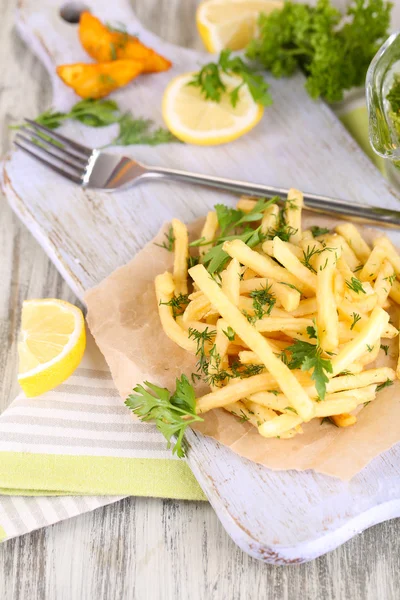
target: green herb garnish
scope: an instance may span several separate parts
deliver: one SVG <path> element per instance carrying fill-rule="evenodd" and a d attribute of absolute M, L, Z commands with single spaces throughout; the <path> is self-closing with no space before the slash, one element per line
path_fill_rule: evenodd
<path fill-rule="evenodd" d="M 235 333 L 233 329 L 229 326 L 228 326 L 227 330 L 223 330 L 223 332 L 228 339 L 230 341 L 234 341 L 235 335 Z"/>
<path fill-rule="evenodd" d="M 386 356 L 388 355 L 389 347 L 388 345 L 380 345 L 380 348 L 385 351 L 384 352 Z"/>
<path fill-rule="evenodd" d="M 383 0 L 353 0 L 347 8 L 345 16 L 332 6 L 330 0 L 318 0 L 315 6 L 286 1 L 282 9 L 272 11 L 269 15 L 261 14 L 258 21 L 259 36 L 250 43 L 247 49 L 247 56 L 258 61 L 276 77 L 291 76 L 297 69 L 301 69 L 307 77 L 305 87 L 312 98 L 323 96 L 328 102 L 336 102 L 342 100 L 344 91 L 364 84 L 366 73 L 372 59 L 388 34 L 392 4 Z"/>
<path fill-rule="evenodd" d="M 394 382 L 388 378 L 384 383 L 382 383 L 376 387 L 376 392 L 378 392 L 385 388 L 390 386 L 393 385 Z"/>
<path fill-rule="evenodd" d="M 254 290 L 250 292 L 250 296 L 253 300 L 253 307 L 255 316 L 257 320 L 261 319 L 265 316 L 269 316 L 276 302 L 276 298 L 270 291 L 272 285 L 264 287 L 258 290 Z"/>
<path fill-rule="evenodd" d="M 185 456 L 185 450 L 183 446 L 183 437 L 187 427 L 196 422 L 204 420 L 196 414 L 196 400 L 195 391 L 184 374 L 180 379 L 176 379 L 176 391 L 171 395 L 168 389 L 159 387 L 148 382 L 144 384 L 148 389 L 139 384 L 133 389 L 134 394 L 129 395 L 124 404 L 145 422 L 154 421 L 157 428 L 164 436 L 168 443 L 167 447 L 171 448 L 171 438 L 177 436 L 172 452 L 181 457 Z"/>
<path fill-rule="evenodd" d="M 366 294 L 361 281 L 355 277 L 352 277 L 350 283 L 347 279 L 345 282 L 347 287 L 351 290 L 358 294 L 361 293 Z"/>
<path fill-rule="evenodd" d="M 173 250 L 173 245 L 175 241 L 175 239 L 172 226 L 170 226 L 167 232 L 164 234 L 165 240 L 162 244 L 155 243 L 153 244 L 157 246 L 165 249 L 170 252 L 174 251 Z"/>
<path fill-rule="evenodd" d="M 160 302 L 160 305 L 166 305 L 172 308 L 173 317 L 175 318 L 183 313 L 189 302 L 189 296 L 181 294 L 178 296 L 174 296 L 170 301 L 166 302 Z"/>
<path fill-rule="evenodd" d="M 353 312 L 351 316 L 352 316 L 353 320 L 351 326 L 350 325 L 350 330 L 352 330 L 357 323 L 357 322 L 361 320 L 361 316 L 357 313 Z"/>
<path fill-rule="evenodd" d="M 330 232 L 331 231 L 327 228 L 322 228 L 318 226 L 311 226 L 310 229 L 314 238 L 318 237 L 318 236 L 326 234 Z"/>
<path fill-rule="evenodd" d="M 193 75 L 193 78 L 188 85 L 200 88 L 201 92 L 205 99 L 220 102 L 223 93 L 227 91 L 226 85 L 223 80 L 222 74 L 232 75 L 236 75 L 241 79 L 241 83 L 229 92 L 230 101 L 233 107 L 237 105 L 240 91 L 243 86 L 247 86 L 250 93 L 254 101 L 264 106 L 268 106 L 272 104 L 272 99 L 268 91 L 269 86 L 262 76 L 258 74 L 238 56 L 232 57 L 231 51 L 226 49 L 221 52 L 219 58 L 218 62 L 211 62 L 203 66 L 198 72 Z"/>

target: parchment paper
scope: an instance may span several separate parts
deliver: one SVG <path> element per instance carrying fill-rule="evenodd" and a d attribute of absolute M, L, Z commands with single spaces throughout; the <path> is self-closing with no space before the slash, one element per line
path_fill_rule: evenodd
<path fill-rule="evenodd" d="M 154 288 L 155 275 L 172 269 L 173 254 L 153 244 L 162 242 L 169 225 L 165 225 L 153 241 L 148 244 L 126 265 L 118 269 L 96 287 L 87 292 L 85 299 L 88 307 L 87 319 L 91 331 L 110 368 L 116 387 L 124 400 L 134 386 L 147 380 L 170 389 L 175 389 L 175 379 L 183 373 L 189 376 L 195 369 L 196 359 L 168 339 L 160 325 Z M 395 381 L 394 385 L 379 392 L 377 399 L 361 410 L 356 425 L 346 428 L 338 428 L 317 418 L 303 426 L 304 433 L 288 440 L 262 438 L 254 427 L 239 420 L 222 409 L 218 409 L 204 415 L 205 421 L 196 428 L 227 446 L 240 455 L 275 470 L 303 470 L 310 469 L 346 480 L 350 479 L 375 457 L 400 441 L 400 381 Z M 377 361 L 367 366 L 389 366 L 395 368 L 398 354 L 398 339 L 384 341 L 390 348 L 388 357 L 381 351 Z M 310 214 L 304 216 L 304 227 L 315 224 L 332 228 L 338 221 Z M 189 225 L 191 239 L 198 237 L 203 220 Z M 363 233 L 368 241 L 377 233 L 363 227 Z M 204 388 L 197 393 L 205 393 Z"/>

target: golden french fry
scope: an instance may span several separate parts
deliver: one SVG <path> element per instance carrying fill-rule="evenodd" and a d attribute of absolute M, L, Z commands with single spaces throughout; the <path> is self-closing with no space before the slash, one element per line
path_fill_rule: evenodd
<path fill-rule="evenodd" d="M 276 356 L 265 338 L 248 322 L 246 318 L 221 290 L 215 281 L 211 279 L 204 266 L 199 264 L 190 269 L 190 275 L 220 314 L 239 336 L 259 357 L 269 372 L 273 374 L 280 387 L 303 420 L 311 419 L 315 410 L 314 405 L 289 368 Z"/>
<path fill-rule="evenodd" d="M 276 381 L 274 377 L 268 373 L 263 373 L 244 379 L 231 381 L 224 387 L 204 395 L 198 398 L 196 404 L 196 409 L 198 413 L 204 413 L 215 408 L 220 408 L 247 397 L 253 393 L 276 386 Z"/>
<path fill-rule="evenodd" d="M 286 311 L 293 317 L 302 317 L 306 315 L 310 315 L 317 312 L 317 300 L 314 296 L 314 298 L 310 298 L 303 300 L 301 300 L 297 308 L 291 311 Z"/>
<path fill-rule="evenodd" d="M 312 239 L 302 239 L 299 243 L 301 251 L 301 255 L 299 256 L 296 255 L 303 263 L 307 261 L 310 266 L 316 271 L 317 269 L 317 262 L 319 254 L 324 250 L 323 246 L 318 240 Z"/>
<path fill-rule="evenodd" d="M 261 230 L 263 234 L 267 234 L 271 231 L 275 230 L 277 228 L 279 221 L 279 208 L 277 204 L 273 204 L 264 210 L 264 215 L 261 222 Z"/>
<path fill-rule="evenodd" d="M 302 238 L 301 223 L 302 210 L 304 202 L 303 201 L 303 194 L 298 190 L 294 188 L 290 188 L 288 194 L 285 204 L 285 208 L 284 212 L 286 224 L 290 229 L 289 241 L 296 245 Z"/>
<path fill-rule="evenodd" d="M 331 418 L 335 425 L 339 427 L 347 427 L 355 424 L 357 420 L 356 416 L 348 413 L 344 413 L 337 415 L 333 415 Z"/>
<path fill-rule="evenodd" d="M 400 282 L 397 280 L 393 282 L 389 293 L 389 297 L 395 302 L 400 305 Z"/>
<path fill-rule="evenodd" d="M 241 267 L 239 261 L 235 258 L 233 258 L 221 276 L 222 282 L 222 290 L 227 296 L 236 306 L 239 304 L 240 292 L 240 283 Z"/>
<path fill-rule="evenodd" d="M 276 318 L 269 316 L 259 320 L 255 324 L 255 328 L 260 332 L 264 333 L 276 331 L 289 332 L 294 330 L 300 332 L 305 332 L 308 327 L 312 327 L 313 323 L 312 319 L 301 318 Z"/>
<path fill-rule="evenodd" d="M 274 257 L 274 242 L 272 239 L 264 242 L 262 246 L 263 252 L 265 252 L 268 256 L 273 257 Z M 302 248 L 290 242 L 286 242 L 287 246 L 291 251 L 299 260 L 303 258 L 303 252 Z"/>
<path fill-rule="evenodd" d="M 317 324 L 321 348 L 327 352 L 331 352 L 335 351 L 339 344 L 339 321 L 333 285 L 337 259 L 340 257 L 341 250 L 336 249 L 333 251 L 324 251 L 319 254 L 316 265 L 317 269 L 317 290 L 316 294 L 317 302 Z"/>
<path fill-rule="evenodd" d="M 387 236 L 381 236 L 374 240 L 374 248 L 379 247 L 383 249 L 384 253 L 384 257 L 388 259 L 391 263 L 396 273 L 398 280 L 400 276 L 400 256 L 397 250 Z"/>
<path fill-rule="evenodd" d="M 227 405 L 223 408 L 232 414 L 232 415 L 236 417 L 242 422 L 250 422 L 253 426 L 258 427 L 259 420 L 253 412 L 249 410 L 247 406 L 241 401 L 237 401 Z"/>
<path fill-rule="evenodd" d="M 332 393 L 366 387 L 370 385 L 377 385 L 386 381 L 395 379 L 395 373 L 393 369 L 386 367 L 366 370 L 361 373 L 354 375 L 340 375 L 331 379 L 327 385 L 327 392 Z"/>
<path fill-rule="evenodd" d="M 371 252 L 370 248 L 361 235 L 356 227 L 351 223 L 344 223 L 336 226 L 335 231 L 343 237 L 354 252 L 357 258 L 364 264 L 368 259 Z"/>
<path fill-rule="evenodd" d="M 256 419 L 256 426 L 260 426 L 263 423 L 272 419 L 276 417 L 276 413 L 272 410 L 264 406 L 261 406 L 253 402 L 248 399 L 244 399 L 244 403 L 247 408 L 253 415 Z"/>
<path fill-rule="evenodd" d="M 207 298 L 202 294 L 195 299 L 190 301 L 182 315 L 183 322 L 187 322 L 200 320 L 210 311 L 211 305 Z"/>
<path fill-rule="evenodd" d="M 384 259 L 380 268 L 377 275 L 374 287 L 374 291 L 377 296 L 377 302 L 379 306 L 383 307 L 389 295 L 392 285 L 392 284 L 396 277 L 393 266 L 388 259 Z"/>
<path fill-rule="evenodd" d="M 276 393 L 276 391 L 265 391 L 252 394 L 248 397 L 249 400 L 261 406 L 284 413 L 285 412 L 291 412 L 286 409 L 291 408 L 287 398 L 284 394 L 280 393 Z"/>
<path fill-rule="evenodd" d="M 344 238 L 344 237 L 338 234 L 327 234 L 319 237 L 318 239 L 325 242 L 328 247 L 336 247 L 340 246 L 342 252 L 342 256 L 348 265 L 352 272 L 353 272 L 362 265 L 352 249 Z"/>
<path fill-rule="evenodd" d="M 238 201 L 236 205 L 236 209 L 248 213 L 252 211 L 256 205 L 257 204 L 257 200 L 253 198 L 245 197 L 247 196 L 242 196 Z"/>
<path fill-rule="evenodd" d="M 345 370 L 350 364 L 358 359 L 369 347 L 373 347 L 379 341 L 382 334 L 389 322 L 389 314 L 380 307 L 375 307 L 371 314 L 370 319 L 352 341 L 348 342 L 340 352 L 332 358 L 332 362 L 333 376 Z"/>
<path fill-rule="evenodd" d="M 371 282 L 375 279 L 383 261 L 386 257 L 387 252 L 385 248 L 379 245 L 376 245 L 371 252 L 369 257 L 364 266 L 358 274 L 358 278 L 362 281 L 367 281 Z"/>
<path fill-rule="evenodd" d="M 212 241 L 215 239 L 217 230 L 219 225 L 217 215 L 215 211 L 209 211 L 206 218 L 205 222 L 200 235 L 200 238 L 204 238 L 204 242 L 205 241 L 211 242 L 209 244 L 205 244 L 199 247 L 199 255 L 203 256 L 209 251 L 212 246 Z"/>
<path fill-rule="evenodd" d="M 304 230 L 302 233 L 302 240 L 305 241 L 311 241 L 315 239 L 313 235 L 311 230 Z"/>
<path fill-rule="evenodd" d="M 290 273 L 284 268 L 276 264 L 274 260 L 267 256 L 263 256 L 250 248 L 242 240 L 232 240 L 224 243 L 223 248 L 232 258 L 237 258 L 241 264 L 249 267 L 262 277 L 270 278 L 281 283 L 288 284 L 296 289 L 301 293 L 310 295 L 308 287 L 301 281 Z"/>
<path fill-rule="evenodd" d="M 275 237 L 273 241 L 274 245 L 274 258 L 280 263 L 294 276 L 304 284 L 310 291 L 314 294 L 317 286 L 317 280 L 316 275 L 309 270 L 291 251 L 289 247 L 280 238 Z"/>
<path fill-rule="evenodd" d="M 167 304 L 173 297 L 175 284 L 171 273 L 167 272 L 157 276 L 155 280 L 155 286 L 159 315 L 162 327 L 167 336 L 178 345 L 192 354 L 196 354 L 196 345 L 195 341 L 189 338 L 187 333 L 175 320 L 173 316 L 172 307 Z"/>
<path fill-rule="evenodd" d="M 187 281 L 188 267 L 189 249 L 188 242 L 189 244 L 187 228 L 182 222 L 177 219 L 172 219 L 172 226 L 174 238 L 174 264 L 173 277 L 175 284 L 175 295 L 183 294 L 187 294 L 188 290 Z"/>
<path fill-rule="evenodd" d="M 301 418 L 294 414 L 285 413 L 275 417 L 275 418 L 262 424 L 258 428 L 259 433 L 264 437 L 270 438 L 273 437 L 280 437 L 284 433 L 290 430 L 299 425 L 303 422 Z"/>

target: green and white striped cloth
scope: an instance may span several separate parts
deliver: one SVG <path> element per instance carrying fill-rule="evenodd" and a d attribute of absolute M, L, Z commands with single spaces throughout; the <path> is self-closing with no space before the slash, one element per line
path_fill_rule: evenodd
<path fill-rule="evenodd" d="M 165 440 L 154 427 L 134 421 L 115 390 L 109 370 L 90 337 L 85 356 L 79 368 L 67 382 L 40 398 L 27 399 L 21 394 L 0 417 L 0 540 L 8 539 L 114 502 L 129 495 L 201 500 L 205 497 L 186 463 L 173 457 L 166 447 Z M 363 95 L 358 93 L 358 98 L 350 97 L 335 110 L 355 139 L 382 171 L 383 165 L 368 144 L 368 121 Z"/>

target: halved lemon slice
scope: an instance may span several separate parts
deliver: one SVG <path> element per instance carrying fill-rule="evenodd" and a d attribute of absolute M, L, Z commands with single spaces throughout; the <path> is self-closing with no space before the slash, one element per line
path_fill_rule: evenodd
<path fill-rule="evenodd" d="M 18 381 L 26 396 L 31 397 L 40 395 L 58 386 L 70 376 L 80 363 L 84 352 L 86 343 L 85 324 L 83 315 L 80 309 L 65 301 L 54 299 L 36 299 L 23 302 L 22 321 L 18 346 L 19 360 L 19 368 Z"/>
<path fill-rule="evenodd" d="M 196 21 L 199 33 L 206 48 L 209 52 L 216 53 L 226 48 L 233 50 L 239 50 L 244 48 L 256 34 L 257 28 L 257 18 L 261 12 L 268 14 L 276 9 L 281 9 L 284 3 L 280 0 L 207 0 L 198 6 L 196 14 Z"/>
<path fill-rule="evenodd" d="M 238 102 L 234 108 L 230 102 L 229 92 L 242 83 L 242 79 L 234 75 L 219 74 L 226 88 L 219 102 L 205 99 L 201 93 L 199 88 L 188 85 L 193 78 L 194 73 L 187 73 L 172 80 L 164 92 L 162 110 L 165 122 L 170 131 L 180 140 L 189 143 L 201 145 L 215 145 L 225 143 L 236 139 L 252 129 L 259 121 L 263 114 L 263 107 L 254 101 L 246 85 L 240 87 Z"/>

